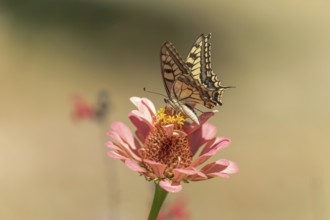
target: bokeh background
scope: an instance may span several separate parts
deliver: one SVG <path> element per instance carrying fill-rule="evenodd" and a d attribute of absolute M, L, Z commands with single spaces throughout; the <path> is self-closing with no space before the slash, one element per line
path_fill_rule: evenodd
<path fill-rule="evenodd" d="M 225 85 L 235 85 L 235 89 L 228 90 L 223 97 L 224 104 L 212 121 L 219 129 L 217 134 L 232 138 L 231 146 L 217 155 L 217 159 L 227 158 L 239 163 L 240 172 L 228 180 L 218 179 L 184 185 L 183 193 L 188 201 L 191 219 L 217 219 L 236 220 L 240 219 L 267 220 L 285 219 L 318 220 L 330 219 L 330 161 L 330 104 L 329 100 L 330 68 L 330 16 L 329 12 L 330 2 L 321 0 L 291 1 L 278 0 L 266 1 L 145 1 L 11 0 L 1 0 L 0 6 L 0 219 L 52 220 L 65 219 L 146 219 L 152 196 L 152 185 L 117 161 L 113 162 L 106 158 L 104 143 L 107 139 L 105 134 L 111 121 L 118 120 L 128 123 L 127 114 L 134 108 L 128 99 L 132 96 L 145 96 L 151 98 L 159 108 L 164 105 L 162 97 L 144 92 L 144 88 L 165 94 L 160 74 L 159 49 L 164 41 L 171 40 L 184 58 L 194 41 L 202 33 L 212 33 L 212 66 Z M 72 94 L 79 94 L 90 103 L 95 103 L 100 90 L 108 91 L 110 101 L 109 112 L 106 122 L 100 123 L 90 120 L 72 121 L 73 106 L 71 100 Z M 178 195 L 170 194 L 168 200 L 173 201 Z"/>

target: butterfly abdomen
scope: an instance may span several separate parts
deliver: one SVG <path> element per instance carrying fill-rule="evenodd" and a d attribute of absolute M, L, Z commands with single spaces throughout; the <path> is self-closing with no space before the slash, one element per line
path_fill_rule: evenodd
<path fill-rule="evenodd" d="M 199 119 L 196 113 L 193 109 L 192 107 L 187 104 L 180 103 L 178 100 L 171 98 L 173 99 L 165 99 L 165 102 L 171 105 L 171 107 L 177 111 L 181 112 L 183 114 L 187 117 L 191 119 L 194 122 L 199 125 L 200 124 Z"/>

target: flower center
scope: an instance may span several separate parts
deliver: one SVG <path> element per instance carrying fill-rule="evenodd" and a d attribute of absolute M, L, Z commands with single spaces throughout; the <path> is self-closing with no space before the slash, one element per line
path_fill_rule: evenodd
<path fill-rule="evenodd" d="M 147 159 L 167 165 L 166 166 L 164 175 L 169 178 L 173 177 L 173 169 L 178 168 L 186 168 L 191 164 L 192 158 L 191 148 L 188 141 L 187 136 L 172 136 L 168 137 L 162 127 L 157 124 L 154 129 L 150 132 L 144 144 L 144 152 L 142 156 L 143 159 Z M 147 165 L 145 166 L 151 170 Z"/>

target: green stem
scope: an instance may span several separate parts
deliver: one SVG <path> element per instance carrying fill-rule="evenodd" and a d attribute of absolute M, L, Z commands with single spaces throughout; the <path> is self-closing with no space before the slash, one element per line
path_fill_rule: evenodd
<path fill-rule="evenodd" d="M 160 184 L 156 184 L 155 188 L 155 192 L 153 201 L 151 209 L 149 215 L 148 220 L 156 220 L 159 213 L 161 207 L 168 193 L 168 192 L 163 189 L 158 185 Z"/>

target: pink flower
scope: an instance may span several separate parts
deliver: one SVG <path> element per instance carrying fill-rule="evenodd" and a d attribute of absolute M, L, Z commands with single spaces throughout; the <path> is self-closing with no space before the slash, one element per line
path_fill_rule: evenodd
<path fill-rule="evenodd" d="M 181 182 L 208 180 L 214 177 L 222 177 L 227 178 L 238 171 L 238 166 L 233 162 L 225 159 L 221 159 L 198 168 L 214 155 L 228 146 L 231 141 L 227 138 L 216 137 L 217 128 L 206 122 L 216 112 L 205 112 L 199 116 L 200 124 L 186 122 L 184 116 L 170 108 L 161 108 L 157 112 L 152 102 L 146 98 L 133 97 L 129 100 L 138 108 L 129 114 L 129 118 L 136 128 L 136 136 L 134 136 L 126 125 L 120 122 L 113 122 L 111 125 L 112 130 L 107 133 L 113 139 L 106 144 L 110 149 L 108 155 L 112 158 L 121 160 L 128 168 L 141 174 L 149 181 L 153 181 L 165 190 L 169 192 L 179 192 L 182 188 Z"/>
<path fill-rule="evenodd" d="M 190 219 L 190 215 L 189 211 L 187 207 L 187 204 L 185 200 L 181 198 L 171 203 L 170 206 L 164 207 L 164 209 L 160 211 L 159 216 L 158 214 L 157 220 L 186 220 Z"/>
<path fill-rule="evenodd" d="M 95 113 L 95 111 L 93 107 L 86 102 L 83 98 L 78 95 L 74 95 L 72 98 L 72 101 L 74 108 L 72 115 L 72 116 L 74 120 L 81 119 L 90 119 L 94 117 Z"/>
<path fill-rule="evenodd" d="M 72 98 L 73 109 L 72 118 L 75 120 L 80 120 L 84 119 L 97 120 L 98 122 L 105 121 L 107 117 L 109 106 L 109 102 L 108 95 L 107 91 L 100 91 L 98 95 L 96 104 L 92 105 L 87 103 L 81 96 L 77 95 L 73 95 Z"/>

